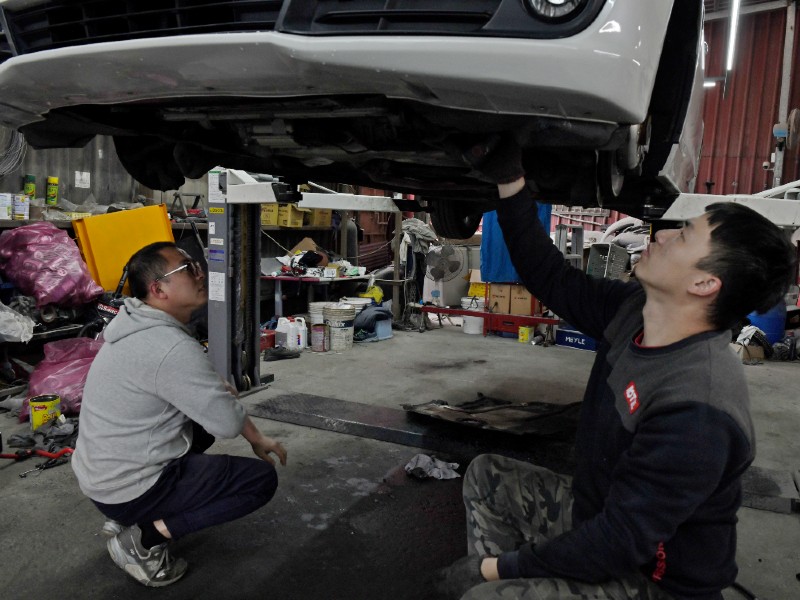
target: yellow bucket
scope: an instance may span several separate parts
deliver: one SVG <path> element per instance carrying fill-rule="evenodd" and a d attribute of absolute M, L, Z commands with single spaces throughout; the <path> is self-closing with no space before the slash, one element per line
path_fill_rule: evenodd
<path fill-rule="evenodd" d="M 31 397 L 29 400 L 30 418 L 31 426 L 34 431 L 43 425 L 58 418 L 61 414 L 60 396 L 51 394 Z"/>

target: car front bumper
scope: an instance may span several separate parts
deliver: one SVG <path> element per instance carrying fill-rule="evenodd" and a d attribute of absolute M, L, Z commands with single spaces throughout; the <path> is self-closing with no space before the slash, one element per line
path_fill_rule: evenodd
<path fill-rule="evenodd" d="M 107 105 L 189 98 L 283 98 L 359 94 L 373 94 L 441 107 L 497 114 L 524 115 L 615 124 L 641 123 L 646 117 L 672 3 L 661 0 L 618 0 L 608 3 L 591 26 L 570 38 L 545 40 L 422 36 L 346 36 L 312 37 L 273 32 L 210 34 L 103 43 L 43 51 L 12 58 L 0 65 L 0 123 L 15 128 L 43 119 L 51 109 L 93 104 Z"/>

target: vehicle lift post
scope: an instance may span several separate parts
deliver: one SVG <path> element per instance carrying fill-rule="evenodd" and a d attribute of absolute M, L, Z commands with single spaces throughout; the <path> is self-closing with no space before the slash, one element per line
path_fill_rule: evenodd
<path fill-rule="evenodd" d="M 272 375 L 260 376 L 260 310 L 261 240 L 260 205 L 266 192 L 274 196 L 271 186 L 263 187 L 262 197 L 256 201 L 231 197 L 230 190 L 233 186 L 255 182 L 254 178 L 242 171 L 221 168 L 210 171 L 208 177 L 209 194 L 208 245 L 208 298 L 209 358 L 220 376 L 242 392 L 257 388 L 274 380 Z"/>
<path fill-rule="evenodd" d="M 287 189 L 285 184 L 270 175 L 253 175 L 240 170 L 218 168 L 209 172 L 208 271 L 209 356 L 216 371 L 240 391 L 247 391 L 273 381 L 273 375 L 260 376 L 260 329 L 261 225 L 260 219 L 261 203 L 297 202 L 298 207 L 357 211 L 362 210 L 401 213 L 391 197 L 350 194 L 306 192 L 302 194 Z M 394 312 L 400 309 L 396 301 L 393 305 Z M 394 285 L 401 285 L 401 281 L 390 281 Z"/>

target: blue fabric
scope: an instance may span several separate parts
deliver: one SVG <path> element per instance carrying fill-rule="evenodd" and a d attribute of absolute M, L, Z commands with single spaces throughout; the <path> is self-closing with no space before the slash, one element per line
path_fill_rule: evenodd
<path fill-rule="evenodd" d="M 480 251 L 481 271 L 481 279 L 485 282 L 520 282 L 520 277 L 511 262 L 510 255 L 497 220 L 497 214 L 495 210 L 484 214 L 483 218 L 481 247 Z M 550 231 L 550 224 L 552 205 L 548 204 L 537 203 L 539 221 L 545 225 L 546 230 Z"/>

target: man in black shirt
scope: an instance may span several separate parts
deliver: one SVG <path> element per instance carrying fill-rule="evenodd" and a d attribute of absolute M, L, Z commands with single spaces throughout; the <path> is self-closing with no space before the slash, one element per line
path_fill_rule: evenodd
<path fill-rule="evenodd" d="M 577 465 L 572 481 L 543 468 L 494 455 L 477 456 L 465 474 L 464 495 L 468 521 L 468 555 L 444 571 L 438 588 L 451 596 L 466 599 L 663 598 L 722 599 L 721 591 L 736 580 L 736 514 L 741 502 L 741 476 L 753 460 L 755 448 L 747 387 L 741 363 L 729 348 L 731 326 L 753 310 L 765 311 L 781 301 L 794 271 L 794 250 L 785 234 L 768 220 L 740 204 L 716 203 L 678 229 L 659 231 L 635 268 L 636 280 L 628 282 L 592 278 L 567 264 L 538 220 L 535 200 L 526 185 L 518 145 L 510 138 L 488 154 L 478 168 L 497 183 L 501 201 L 497 216 L 515 267 L 526 287 L 562 318 L 597 340 L 597 355 L 585 393 L 576 441 Z"/>

